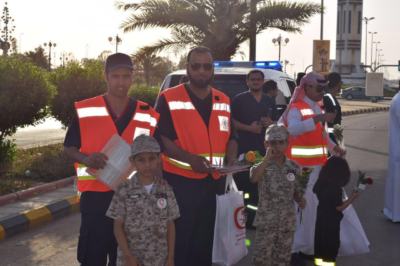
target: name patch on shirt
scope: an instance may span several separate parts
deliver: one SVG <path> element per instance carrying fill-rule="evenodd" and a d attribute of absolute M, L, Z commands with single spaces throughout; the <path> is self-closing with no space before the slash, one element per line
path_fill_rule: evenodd
<path fill-rule="evenodd" d="M 159 199 L 164 198 L 162 199 L 167 199 L 167 193 L 161 192 L 157 192 L 156 194 L 156 198 Z"/>
<path fill-rule="evenodd" d="M 131 199 L 133 199 L 140 198 L 140 194 L 135 194 L 127 196 Z"/>

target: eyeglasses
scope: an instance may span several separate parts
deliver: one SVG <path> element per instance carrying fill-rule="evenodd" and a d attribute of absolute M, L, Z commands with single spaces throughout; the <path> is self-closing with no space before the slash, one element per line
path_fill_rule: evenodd
<path fill-rule="evenodd" d="M 202 66 L 205 71 L 210 71 L 212 69 L 213 65 L 214 64 L 206 63 L 203 64 L 199 63 L 194 63 L 190 64 L 190 65 L 193 71 L 198 71 Z"/>
<path fill-rule="evenodd" d="M 261 78 L 250 78 L 249 81 L 252 82 L 260 82 L 264 80 Z"/>
<path fill-rule="evenodd" d="M 318 85 L 316 88 L 316 92 L 320 93 L 326 89 L 326 86 Z M 309 87 L 315 87 L 313 85 L 309 85 Z"/>

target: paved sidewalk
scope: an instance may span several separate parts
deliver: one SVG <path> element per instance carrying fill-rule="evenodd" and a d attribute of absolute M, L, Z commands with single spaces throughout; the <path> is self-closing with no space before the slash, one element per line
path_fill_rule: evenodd
<path fill-rule="evenodd" d="M 0 241 L 30 229 L 35 228 L 41 225 L 79 210 L 79 206 L 73 184 L 66 185 L 67 186 L 27 198 L 16 200 L 0 207 Z"/>
<path fill-rule="evenodd" d="M 50 184 L 20 192 L 0 197 L 0 241 L 25 231 L 31 228 L 34 228 L 58 218 L 69 214 L 73 212 L 79 211 L 79 203 L 76 198 L 76 192 L 74 191 L 72 182 L 66 180 L 60 180 Z M 391 100 L 382 100 L 377 103 L 373 103 L 366 100 L 354 100 L 350 101 L 342 98 L 337 98 L 342 107 L 342 111 L 344 116 L 363 113 L 389 110 Z M 41 192 L 43 194 L 34 195 Z M 69 185 L 65 186 L 68 182 Z M 52 189 L 52 191 L 47 190 Z"/>

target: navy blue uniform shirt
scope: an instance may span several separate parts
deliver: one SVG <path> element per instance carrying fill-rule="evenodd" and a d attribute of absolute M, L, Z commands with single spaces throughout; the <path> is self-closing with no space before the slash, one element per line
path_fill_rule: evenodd
<path fill-rule="evenodd" d="M 255 121 L 260 121 L 262 117 L 270 117 L 272 121 L 278 121 L 280 117 L 275 101 L 269 96 L 263 93 L 259 103 L 249 91 L 247 92 L 236 95 L 232 101 L 231 108 L 233 119 L 245 125 L 251 125 Z M 247 131 L 238 130 L 239 139 L 238 142 L 239 147 L 238 150 L 238 155 L 250 151 L 258 151 L 264 156 L 266 151 L 264 145 L 266 127 L 265 126 L 259 134 Z"/>

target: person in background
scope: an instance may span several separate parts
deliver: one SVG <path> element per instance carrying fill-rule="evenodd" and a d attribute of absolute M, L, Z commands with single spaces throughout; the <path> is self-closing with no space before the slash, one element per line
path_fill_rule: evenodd
<path fill-rule="evenodd" d="M 266 129 L 278 120 L 280 115 L 278 111 L 274 100 L 262 92 L 262 88 L 264 81 L 264 74 L 260 69 L 255 69 L 248 72 L 246 79 L 249 90 L 236 96 L 232 101 L 232 112 L 233 120 L 239 136 L 238 142 L 239 148 L 238 147 L 239 155 L 250 151 L 257 151 L 263 156 L 265 156 L 264 138 Z M 251 228 L 254 219 L 256 207 L 258 203 L 258 194 L 257 185 L 250 183 L 249 176 L 249 171 L 243 171 L 234 175 L 234 179 L 237 185 L 238 189 L 244 193 L 244 198 L 246 209 L 247 220 L 246 225 Z"/>
<path fill-rule="evenodd" d="M 268 79 L 263 83 L 262 88 L 263 93 L 269 96 L 273 99 L 275 100 L 278 94 L 278 87 L 276 82 L 270 79 Z"/>
<path fill-rule="evenodd" d="M 337 94 L 340 93 L 343 83 L 341 79 L 341 74 L 333 72 L 328 75 L 328 84 L 327 91 L 323 99 L 323 105 L 326 113 L 331 113 L 335 114 L 335 118 L 333 123 L 328 122 L 328 131 L 330 139 L 336 144 L 338 144 L 336 139 L 333 133 L 333 126 L 337 124 L 341 125 L 342 116 L 341 107 L 336 97 Z"/>

